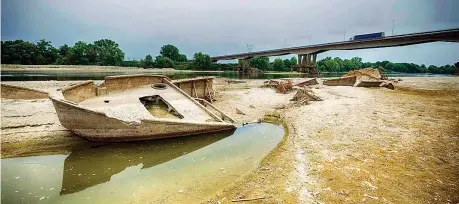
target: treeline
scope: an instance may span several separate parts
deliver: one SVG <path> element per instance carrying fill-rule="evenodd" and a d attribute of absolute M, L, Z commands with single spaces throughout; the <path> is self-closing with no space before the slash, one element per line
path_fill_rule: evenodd
<path fill-rule="evenodd" d="M 27 42 L 22 40 L 6 41 L 1 41 L 1 56 L 2 64 L 46 65 L 48 64 L 69 65 L 87 65 L 118 66 L 152 68 L 168 68 L 202 70 L 217 70 L 230 71 L 242 66 L 250 66 L 265 71 L 290 71 L 290 67 L 297 64 L 297 58 L 283 59 L 278 58 L 270 62 L 269 57 L 256 57 L 246 61 L 241 61 L 237 63 L 224 64 L 212 63 L 209 55 L 199 52 L 194 54 L 192 62 L 188 62 L 187 56 L 180 53 L 179 49 L 173 45 L 165 45 L 161 47 L 160 54 L 154 58 L 150 55 L 146 55 L 145 58 L 140 60 L 124 61 L 125 54 L 119 47 L 118 43 L 108 39 L 103 39 L 88 43 L 80 41 L 76 43 L 72 46 L 64 45 L 58 48 L 52 47 L 51 42 L 42 39 L 36 43 Z M 455 73 L 456 69 L 454 65 L 446 65 L 438 67 L 433 65 L 428 66 L 411 63 L 395 63 L 387 61 L 367 62 L 362 62 L 362 58 L 356 57 L 349 59 L 345 59 L 327 57 L 317 62 L 317 68 L 324 72 L 346 72 L 350 70 L 370 67 L 379 68 L 386 72 L 422 73 L 451 74 Z"/>
<path fill-rule="evenodd" d="M 92 43 L 87 43 L 80 41 L 76 43 L 72 46 L 64 45 L 58 48 L 52 47 L 51 42 L 42 39 L 35 44 L 33 43 L 21 40 L 9 41 L 1 41 L 1 56 L 2 64 L 46 65 L 48 64 L 69 65 L 89 65 L 118 66 L 122 64 L 125 55 L 116 42 L 108 39 L 103 39 L 95 41 Z"/>
<path fill-rule="evenodd" d="M 148 55 L 143 59 L 139 61 L 130 61 L 129 64 L 124 64 L 127 66 L 135 66 L 145 68 L 173 68 L 182 70 L 184 69 L 207 70 L 211 70 L 215 69 L 215 65 L 212 63 L 209 55 L 199 52 L 194 54 L 192 63 L 188 62 L 186 55 L 180 53 L 179 49 L 172 45 L 163 45 L 160 50 L 160 55 L 155 57 L 155 59 L 150 55 Z"/>
<path fill-rule="evenodd" d="M 264 56 L 260 57 L 255 57 L 249 60 L 251 68 L 252 67 L 257 68 L 266 71 L 290 71 L 290 67 L 297 64 L 297 58 L 293 57 L 289 59 L 284 59 L 276 58 L 274 61 L 270 62 L 269 58 Z"/>
<path fill-rule="evenodd" d="M 10 41 L 1 41 L 1 58 L 2 64 L 44 65 L 56 64 L 59 65 L 90 65 L 113 66 L 139 67 L 146 68 L 166 68 L 189 69 L 217 69 L 212 63 L 209 55 L 199 52 L 194 54 L 194 61 L 188 64 L 186 55 L 180 53 L 178 48 L 172 45 L 165 45 L 160 48 L 160 55 L 154 58 L 149 54 L 145 58 L 140 60 L 124 61 L 125 53 L 119 48 L 119 44 L 114 41 L 107 39 L 103 39 L 88 43 L 80 41 L 71 46 L 66 44 L 56 49 L 50 42 L 43 39 L 35 43 L 20 40 Z"/>
<path fill-rule="evenodd" d="M 290 71 L 290 66 L 298 64 L 297 63 L 297 58 L 293 57 L 289 59 L 282 59 L 278 58 L 271 62 L 268 57 L 262 56 L 260 57 L 255 57 L 251 59 L 246 61 L 242 61 L 242 60 L 237 63 L 227 63 L 223 64 L 219 63 L 213 63 L 205 70 L 214 70 L 231 71 L 236 69 L 239 67 L 250 67 L 257 68 L 263 71 L 277 71 L 281 72 L 286 71 Z"/>
<path fill-rule="evenodd" d="M 179 53 L 179 49 L 176 47 L 172 45 L 165 45 L 161 47 L 160 51 L 160 55 L 155 57 L 155 60 L 151 55 L 147 55 L 144 59 L 142 59 L 139 61 L 131 61 L 131 64 L 125 64 L 125 66 L 133 66 L 147 68 L 170 68 L 174 67 L 176 63 L 184 62 L 188 61 L 186 55 L 182 54 Z"/>
<path fill-rule="evenodd" d="M 424 64 L 420 65 L 412 63 L 396 63 L 388 61 L 366 62 L 362 62 L 362 58 L 358 57 L 354 57 L 351 59 L 342 59 L 338 57 L 333 58 L 327 57 L 317 62 L 317 68 L 324 72 L 346 72 L 355 69 L 367 68 L 368 67 L 379 68 L 385 72 L 392 72 L 415 73 L 423 73 L 446 74 L 451 74 L 455 73 L 456 69 L 454 65 L 446 65 L 438 67 L 434 65 L 431 65 L 427 67 Z"/>
<path fill-rule="evenodd" d="M 388 61 L 366 62 L 362 62 L 362 58 L 358 57 L 354 57 L 350 59 L 342 59 L 338 57 L 333 58 L 327 57 L 318 61 L 316 65 L 319 70 L 323 72 L 347 72 L 354 69 L 360 69 L 369 67 L 378 68 L 385 72 L 421 73 L 446 74 L 454 74 L 456 70 L 455 65 L 448 65 L 440 66 L 430 65 L 428 68 L 424 65 L 419 65 L 412 63 L 396 63 Z M 256 57 L 249 60 L 250 66 L 256 68 L 266 71 L 290 71 L 290 67 L 297 65 L 297 58 L 293 57 L 289 59 L 276 58 L 271 63 L 268 57 Z M 217 69 L 224 70 L 232 70 L 239 66 L 244 66 L 241 64 L 228 64 L 223 68 L 217 65 Z"/>

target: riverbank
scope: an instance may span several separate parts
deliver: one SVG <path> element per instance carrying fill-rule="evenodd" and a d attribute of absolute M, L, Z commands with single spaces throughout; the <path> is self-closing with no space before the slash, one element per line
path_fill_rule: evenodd
<path fill-rule="evenodd" d="M 459 198 L 459 177 L 457 173 L 459 157 L 459 104 L 459 78 L 438 77 L 430 78 L 403 78 L 401 83 L 396 84 L 397 90 L 348 87 L 328 87 L 316 84 L 312 90 L 325 100 L 300 107 L 290 106 L 278 111 L 290 129 L 287 141 L 277 149 L 277 153 L 262 163 L 255 173 L 220 194 L 215 200 L 243 195 L 248 198 L 270 196 L 266 202 L 276 202 L 282 200 L 292 203 L 299 202 L 354 203 L 363 201 L 400 203 L 457 202 Z M 245 92 L 247 102 L 240 98 L 233 99 L 241 109 L 250 105 L 250 92 Z M 226 97 L 239 96 L 241 92 L 226 92 Z M 272 96 L 267 96 L 268 100 L 272 100 Z"/>
<path fill-rule="evenodd" d="M 295 93 L 280 94 L 269 88 L 260 88 L 264 80 L 244 80 L 246 83 L 229 83 L 223 79 L 217 79 L 215 86 L 218 92 L 214 105 L 240 122 L 247 122 L 262 118 L 267 114 L 284 121 L 288 129 L 288 134 L 277 148 L 261 162 L 258 168 L 215 195 L 211 200 L 226 203 L 238 198 L 261 198 L 262 202 L 304 203 L 319 202 L 333 203 L 370 201 L 375 202 L 410 203 L 447 202 L 453 203 L 459 201 L 459 177 L 457 173 L 459 159 L 459 77 L 408 77 L 396 85 L 396 90 L 380 88 L 334 87 L 319 85 L 312 86 L 313 92 L 325 100 L 313 102 L 303 106 L 295 106 L 289 101 Z M 52 105 L 43 100 L 30 101 L 26 104 L 16 101 L 2 100 L 2 156 L 19 156 L 40 146 L 40 152 L 52 151 L 64 147 L 79 148 L 73 144 L 88 145 L 59 127 Z M 11 84 L 22 85 L 43 90 L 48 90 L 73 82 L 6 82 Z M 17 124 L 29 117 L 39 122 L 28 124 Z M 237 114 L 236 107 L 246 115 Z M 13 121 L 8 124 L 4 121 Z"/>

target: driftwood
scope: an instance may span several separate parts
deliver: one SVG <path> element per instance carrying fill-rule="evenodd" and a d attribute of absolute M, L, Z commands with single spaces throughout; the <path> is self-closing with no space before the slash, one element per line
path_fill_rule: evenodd
<path fill-rule="evenodd" d="M 244 123 L 242 124 L 243 126 L 251 124 L 259 123 L 263 122 L 263 119 L 259 119 L 254 121 Z"/>
<path fill-rule="evenodd" d="M 280 80 L 273 80 L 272 79 L 262 82 L 266 85 L 270 85 L 277 86 L 280 82 Z"/>
<path fill-rule="evenodd" d="M 281 82 L 276 86 L 276 90 L 278 93 L 282 93 L 285 94 L 291 92 L 293 89 L 293 84 L 291 80 L 287 80 L 286 82 Z"/>
<path fill-rule="evenodd" d="M 305 89 L 298 90 L 296 94 L 294 96 L 290 101 L 297 101 L 302 99 L 305 98 L 308 100 L 317 101 L 322 101 L 322 99 L 318 96 L 315 95 L 310 89 L 304 88 Z"/>
<path fill-rule="evenodd" d="M 252 198 L 242 199 L 232 200 L 232 202 L 241 202 L 248 201 L 259 200 L 269 198 L 272 196 L 263 196 L 265 197 L 260 197 Z"/>
<path fill-rule="evenodd" d="M 305 80 L 304 81 L 300 81 L 294 84 L 294 86 L 298 86 L 302 87 L 312 85 L 318 84 L 317 79 L 315 78 L 311 79 Z"/>
<path fill-rule="evenodd" d="M 246 115 L 248 115 L 239 109 L 237 108 L 236 108 L 236 110 L 237 114 Z"/>
<path fill-rule="evenodd" d="M 248 81 L 238 80 L 226 80 L 227 83 L 233 83 L 237 84 L 241 83 L 245 83 Z"/>
<path fill-rule="evenodd" d="M 308 101 L 322 101 L 322 99 L 314 94 L 311 89 L 303 88 L 305 89 L 298 90 L 294 97 L 289 101 L 295 101 L 295 105 L 306 105 L 310 102 Z"/>

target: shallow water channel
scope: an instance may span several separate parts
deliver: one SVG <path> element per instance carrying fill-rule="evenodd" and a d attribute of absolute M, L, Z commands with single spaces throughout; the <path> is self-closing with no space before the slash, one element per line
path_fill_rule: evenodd
<path fill-rule="evenodd" d="M 251 170 L 283 139 L 284 131 L 282 127 L 274 124 L 262 123 L 237 128 L 234 132 L 221 133 L 142 142 L 109 144 L 73 152 L 68 155 L 51 155 L 1 159 L 2 178 L 1 185 L 2 203 L 192 203 L 203 201 Z"/>

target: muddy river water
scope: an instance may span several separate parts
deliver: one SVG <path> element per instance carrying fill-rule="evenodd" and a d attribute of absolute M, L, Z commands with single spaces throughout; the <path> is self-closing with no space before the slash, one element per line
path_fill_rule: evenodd
<path fill-rule="evenodd" d="M 237 128 L 234 132 L 221 133 L 141 142 L 108 144 L 73 152 L 68 155 L 50 155 L 1 159 L 1 165 L 1 203 L 192 203 L 203 201 L 251 170 L 283 139 L 284 131 L 282 127 L 274 124 L 262 123 Z"/>
<path fill-rule="evenodd" d="M 240 74 L 236 72 L 144 72 L 146 73 L 138 72 L 132 72 L 128 71 L 120 72 L 113 71 L 105 72 L 96 72 L 74 71 L 41 71 L 2 71 L 1 77 L 1 81 L 42 81 L 55 80 L 59 81 L 74 80 L 102 80 L 108 76 L 135 74 L 156 74 L 165 75 L 172 79 L 180 79 L 204 76 L 208 76 L 221 77 L 233 79 L 273 79 L 295 77 L 301 78 L 312 77 L 306 74 L 290 73 L 260 73 Z M 451 75 L 430 74 L 424 73 L 386 73 L 387 76 L 392 77 L 426 77 L 447 76 Z M 323 73 L 320 77 L 339 77 L 345 74 L 345 72 L 335 72 L 331 73 Z"/>

